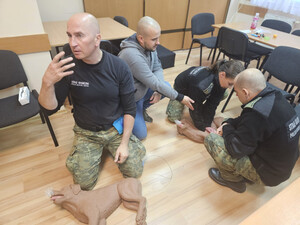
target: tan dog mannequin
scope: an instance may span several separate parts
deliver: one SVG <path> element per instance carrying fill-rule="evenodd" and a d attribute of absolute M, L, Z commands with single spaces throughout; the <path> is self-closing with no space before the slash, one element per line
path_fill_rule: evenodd
<path fill-rule="evenodd" d="M 146 198 L 141 195 L 142 187 L 140 181 L 134 178 L 126 178 L 117 183 L 98 189 L 91 191 L 82 191 L 79 184 L 72 184 L 61 189 L 61 191 L 53 191 L 51 198 L 55 204 L 60 205 L 74 215 L 81 222 L 91 225 L 106 225 L 106 220 L 119 206 L 123 202 L 124 207 L 137 211 L 136 222 L 137 225 L 146 225 Z"/>

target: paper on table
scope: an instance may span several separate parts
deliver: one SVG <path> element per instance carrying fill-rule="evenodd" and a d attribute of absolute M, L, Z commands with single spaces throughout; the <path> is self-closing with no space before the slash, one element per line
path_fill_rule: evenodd
<path fill-rule="evenodd" d="M 242 32 L 247 34 L 252 32 L 250 31 L 252 30 L 240 30 Z"/>

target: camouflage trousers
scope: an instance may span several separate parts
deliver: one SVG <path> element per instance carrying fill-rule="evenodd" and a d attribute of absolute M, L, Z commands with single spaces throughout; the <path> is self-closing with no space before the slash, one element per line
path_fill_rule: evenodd
<path fill-rule="evenodd" d="M 103 149 L 108 150 L 114 158 L 121 141 L 122 137 L 114 127 L 113 127 L 106 131 L 95 132 L 83 129 L 76 125 L 73 128 L 75 134 L 72 149 L 66 161 L 66 165 L 73 176 L 74 183 L 80 184 L 81 188 L 85 190 L 91 190 L 96 185 L 100 171 L 100 166 Z M 143 159 L 146 152 L 145 148 L 139 139 L 138 139 L 132 134 L 129 141 L 129 155 L 125 162 L 121 164 L 118 164 L 119 169 L 124 177 L 132 177 L 136 178 L 142 175 L 143 169 Z"/>
<path fill-rule="evenodd" d="M 180 122 L 184 108 L 184 104 L 183 104 L 176 100 L 170 100 L 167 107 L 166 111 L 167 117 L 169 121 L 174 123 L 175 120 L 179 120 Z"/>
<path fill-rule="evenodd" d="M 181 120 L 182 115 L 184 108 L 184 104 L 176 100 L 170 100 L 167 107 L 166 111 L 167 117 L 170 122 L 174 122 L 176 120 Z M 222 100 L 226 99 L 227 98 L 229 94 L 229 90 L 227 88 L 226 91 L 224 93 Z M 197 118 L 197 112 L 195 112 L 195 118 Z M 201 121 L 195 121 L 193 122 L 197 122 L 201 123 Z M 202 116 L 198 116 L 199 118 Z M 193 119 L 194 121 L 194 118 Z M 203 124 L 203 121 L 202 122 Z"/>
<path fill-rule="evenodd" d="M 237 182 L 241 181 L 245 178 L 255 183 L 263 184 L 260 177 L 257 173 L 250 160 L 247 156 L 237 159 L 232 158 L 226 149 L 225 146 L 223 137 L 213 133 L 211 133 L 205 138 L 204 143 L 207 150 L 214 160 L 220 172 L 223 179 L 233 182 Z"/>

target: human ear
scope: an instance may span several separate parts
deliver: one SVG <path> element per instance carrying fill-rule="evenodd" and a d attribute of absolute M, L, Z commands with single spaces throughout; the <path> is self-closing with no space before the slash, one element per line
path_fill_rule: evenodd
<path fill-rule="evenodd" d="M 143 46 L 144 42 L 144 39 L 142 35 L 138 34 L 137 37 L 137 39 L 141 46 Z"/>
<path fill-rule="evenodd" d="M 220 71 L 222 72 L 218 72 L 220 73 L 218 74 L 224 78 L 226 78 L 226 73 L 224 71 Z"/>
<path fill-rule="evenodd" d="M 248 90 L 245 88 L 243 88 L 242 91 L 248 101 L 249 97 L 250 99 L 250 94 L 249 90 Z"/>
<path fill-rule="evenodd" d="M 97 34 L 95 38 L 96 45 L 99 46 L 101 41 L 101 35 L 99 34 Z"/>

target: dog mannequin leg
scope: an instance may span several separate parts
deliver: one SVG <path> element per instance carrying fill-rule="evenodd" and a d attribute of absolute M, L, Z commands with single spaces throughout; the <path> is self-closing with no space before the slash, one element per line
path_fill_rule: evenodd
<path fill-rule="evenodd" d="M 99 225 L 106 225 L 106 219 L 104 218 L 102 219 L 100 219 Z"/>
<path fill-rule="evenodd" d="M 141 200 L 139 202 L 139 206 L 137 212 L 136 221 L 137 225 L 146 225 L 147 208 L 146 207 L 146 198 L 142 197 L 141 196 Z"/>

